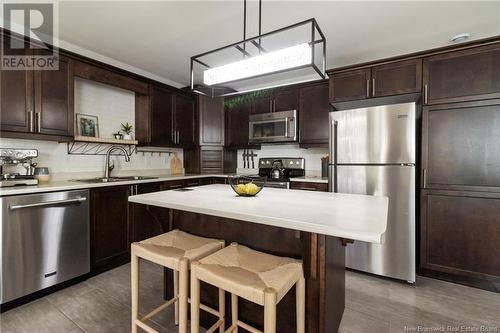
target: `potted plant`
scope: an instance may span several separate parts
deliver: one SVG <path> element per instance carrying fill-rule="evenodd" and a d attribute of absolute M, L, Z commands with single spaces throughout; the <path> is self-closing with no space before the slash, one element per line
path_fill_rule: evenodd
<path fill-rule="evenodd" d="M 123 138 L 125 140 L 132 140 L 132 134 L 131 136 L 133 126 L 127 122 L 124 125 L 122 122 L 121 127 L 121 132 L 123 132 L 124 133 Z"/>

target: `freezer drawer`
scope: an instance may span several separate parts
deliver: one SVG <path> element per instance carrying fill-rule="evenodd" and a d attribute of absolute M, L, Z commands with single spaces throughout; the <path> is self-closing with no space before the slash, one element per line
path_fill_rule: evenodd
<path fill-rule="evenodd" d="M 2 215 L 0 224 L 1 230 L 0 302 L 2 304 L 45 288 L 84 274 L 90 272 L 89 247 L 89 219 L 88 190 L 4 197 L 0 200 Z"/>
<path fill-rule="evenodd" d="M 416 269 L 415 246 L 415 167 L 411 166 L 337 166 L 337 188 L 339 193 L 349 193 L 388 196 L 389 200 L 389 210 L 387 227 L 383 244 L 374 244 L 362 242 L 356 242 L 346 248 L 346 267 L 375 274 L 399 279 L 414 282 Z"/>
<path fill-rule="evenodd" d="M 389 105 L 333 112 L 330 113 L 330 152 L 337 164 L 402 164 L 406 163 L 411 164 L 415 163 L 415 125 L 416 107 L 415 102 Z"/>

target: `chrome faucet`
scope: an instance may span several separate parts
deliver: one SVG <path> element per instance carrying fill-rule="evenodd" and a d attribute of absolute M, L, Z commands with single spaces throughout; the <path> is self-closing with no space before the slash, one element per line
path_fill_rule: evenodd
<path fill-rule="evenodd" d="M 116 150 L 120 150 L 123 152 L 125 159 L 126 162 L 130 162 L 130 157 L 126 149 L 121 146 L 111 146 L 108 150 L 106 154 L 105 171 L 104 178 L 108 180 L 110 173 L 114 168 L 114 164 L 110 164 L 110 156 L 112 152 Z"/>

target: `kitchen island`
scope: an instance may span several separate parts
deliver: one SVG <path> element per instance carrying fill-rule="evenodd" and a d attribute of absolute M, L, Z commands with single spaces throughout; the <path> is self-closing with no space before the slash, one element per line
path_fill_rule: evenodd
<path fill-rule="evenodd" d="M 150 193 L 128 197 L 132 205 L 139 204 L 169 209 L 168 231 L 177 228 L 196 235 L 224 239 L 226 243 L 237 242 L 263 252 L 303 259 L 306 279 L 306 332 L 337 332 L 343 314 L 345 301 L 345 246 L 351 241 L 382 242 L 387 223 L 388 201 L 386 197 L 276 189 L 266 188 L 255 197 L 238 197 L 228 185 L 209 185 L 194 188 Z M 281 301 L 277 309 L 277 332 L 295 332 L 295 296 L 293 288 Z M 257 327 L 262 327 L 262 308 L 252 303 L 241 300 L 239 307 L 241 319 Z M 217 289 L 202 284 L 202 301 L 216 307 L 217 303 Z M 160 219 L 167 214 L 158 214 L 158 209 L 150 209 L 151 219 Z M 207 325 L 213 322 L 214 318 L 202 312 L 201 321 Z M 167 294 L 172 295 L 171 283 L 166 283 Z M 166 280 L 172 278 L 169 273 Z"/>

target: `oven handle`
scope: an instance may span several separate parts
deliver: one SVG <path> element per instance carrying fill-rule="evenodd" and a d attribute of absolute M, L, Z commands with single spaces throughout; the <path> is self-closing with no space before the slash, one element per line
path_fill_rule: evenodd
<path fill-rule="evenodd" d="M 25 208 L 40 207 L 47 206 L 64 204 L 79 203 L 86 201 L 88 199 L 85 197 L 82 197 L 73 199 L 58 200 L 50 201 L 37 203 L 21 205 L 10 205 L 9 209 L 12 210 L 16 210 Z"/>

